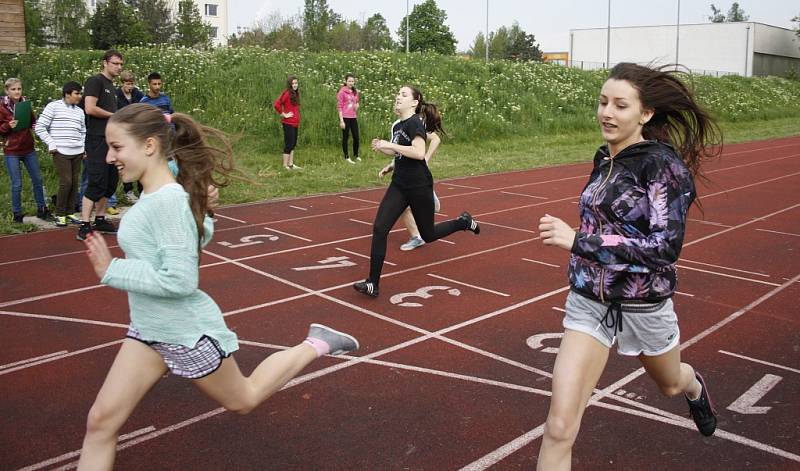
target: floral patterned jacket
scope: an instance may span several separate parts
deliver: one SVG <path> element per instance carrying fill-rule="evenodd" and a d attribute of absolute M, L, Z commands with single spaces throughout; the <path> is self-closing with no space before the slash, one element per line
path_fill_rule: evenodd
<path fill-rule="evenodd" d="M 656 301 L 671 297 L 677 284 L 676 265 L 683 243 L 687 213 L 696 195 L 693 176 L 672 146 L 656 141 L 645 141 L 630 146 L 611 159 L 607 146 L 602 146 L 595 155 L 593 170 L 580 198 L 579 206 L 581 222 L 571 250 L 569 277 L 572 291 L 602 302 L 630 300 Z"/>

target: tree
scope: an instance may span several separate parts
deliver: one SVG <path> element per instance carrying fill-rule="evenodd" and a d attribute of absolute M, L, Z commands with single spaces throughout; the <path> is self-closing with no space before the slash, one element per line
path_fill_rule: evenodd
<path fill-rule="evenodd" d="M 203 22 L 198 9 L 193 0 L 180 0 L 178 7 L 178 14 L 175 26 L 176 33 L 175 38 L 176 44 L 186 47 L 190 47 L 205 48 L 211 46 L 211 41 L 212 27 Z"/>
<path fill-rule="evenodd" d="M 798 15 L 791 20 L 792 22 L 796 22 L 798 24 L 796 29 L 795 30 L 797 36 L 800 37 L 800 15 Z"/>
<path fill-rule="evenodd" d="M 489 38 L 489 54 L 492 59 L 503 59 L 507 58 L 510 42 L 508 29 L 504 26 L 502 26 L 495 32 L 491 32 Z"/>
<path fill-rule="evenodd" d="M 526 33 L 515 20 L 508 34 L 509 42 L 506 57 L 513 60 L 524 61 L 536 60 L 541 61 L 542 54 L 536 43 L 533 35 Z"/>
<path fill-rule="evenodd" d="M 355 21 L 346 22 L 342 21 L 333 26 L 329 33 L 330 45 L 334 50 L 343 51 L 356 51 L 364 48 L 362 42 L 362 27 Z"/>
<path fill-rule="evenodd" d="M 298 50 L 303 46 L 302 35 L 299 18 L 295 17 L 284 19 L 278 11 L 273 12 L 264 19 L 259 21 L 252 30 L 241 32 L 233 36 L 229 40 L 228 45 L 232 47 L 243 46 L 259 46 L 267 49 Z"/>
<path fill-rule="evenodd" d="M 302 31 L 303 31 L 303 40 L 307 48 L 312 51 L 320 51 L 328 49 L 329 45 L 329 32 L 336 24 L 341 22 L 341 17 L 330 9 L 326 0 L 305 0 Z"/>
<path fill-rule="evenodd" d="M 161 44 L 170 42 L 175 32 L 175 26 L 172 21 L 172 14 L 165 0 L 130 0 L 129 2 L 137 16 L 144 25 L 150 39 L 152 43 Z"/>
<path fill-rule="evenodd" d="M 377 13 L 368 18 L 362 29 L 362 40 L 363 48 L 369 50 L 389 50 L 393 49 L 395 45 L 385 19 L 381 14 Z"/>
<path fill-rule="evenodd" d="M 90 37 L 87 30 L 89 15 L 84 0 L 47 0 L 39 2 L 43 30 L 42 32 L 45 45 L 61 48 L 82 49 L 88 48 L 90 44 Z"/>
<path fill-rule="evenodd" d="M 25 24 L 26 44 L 27 48 L 34 46 L 44 46 L 44 38 L 42 33 L 43 29 L 43 22 L 39 4 L 39 2 L 35 0 L 24 0 L 24 6 Z"/>
<path fill-rule="evenodd" d="M 738 2 L 734 2 L 731 6 L 728 12 L 726 19 L 727 22 L 741 22 L 749 20 L 749 15 L 746 15 L 743 9 L 741 9 Z"/>
<path fill-rule="evenodd" d="M 486 50 L 486 40 L 483 32 L 479 32 L 476 36 L 468 52 L 471 57 L 477 59 L 481 59 L 485 58 Z"/>
<path fill-rule="evenodd" d="M 707 18 L 713 23 L 720 23 L 725 22 L 725 15 L 722 14 L 720 9 L 719 9 L 713 4 L 711 4 L 710 7 L 712 11 L 712 15 L 711 15 Z"/>
<path fill-rule="evenodd" d="M 435 0 L 425 0 L 425 2 L 415 5 L 408 18 L 410 51 L 420 51 L 435 52 L 447 55 L 455 55 L 455 37 L 445 22 L 447 18 L 446 12 L 437 7 Z M 398 36 L 405 39 L 406 33 L 406 18 L 404 17 L 397 32 Z"/>
<path fill-rule="evenodd" d="M 119 0 L 108 0 L 104 3 L 98 4 L 95 13 L 89 21 L 89 27 L 91 31 L 91 42 L 93 47 L 97 49 L 108 49 L 115 46 L 140 45 L 146 44 L 151 41 L 144 26 L 136 17 L 131 7 Z"/>

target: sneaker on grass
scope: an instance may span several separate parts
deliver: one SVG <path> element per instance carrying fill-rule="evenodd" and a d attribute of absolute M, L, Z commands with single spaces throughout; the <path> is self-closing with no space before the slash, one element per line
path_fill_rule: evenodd
<path fill-rule="evenodd" d="M 403 251 L 409 251 L 421 246 L 425 244 L 425 242 L 420 236 L 415 236 L 410 238 L 407 242 L 401 245 L 400 248 Z"/>
<path fill-rule="evenodd" d="M 359 343 L 353 336 L 340 332 L 321 324 L 314 323 L 309 326 L 308 338 L 320 340 L 328 345 L 330 355 L 339 355 L 359 349 Z"/>

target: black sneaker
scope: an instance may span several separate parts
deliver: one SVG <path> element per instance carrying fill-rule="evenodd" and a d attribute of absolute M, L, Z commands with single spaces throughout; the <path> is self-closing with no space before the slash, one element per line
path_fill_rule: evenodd
<path fill-rule="evenodd" d="M 106 233 L 115 234 L 117 231 L 116 227 L 111 223 L 105 219 L 105 217 L 100 216 L 96 217 L 93 226 L 92 224 L 92 229 L 99 232 Z"/>
<path fill-rule="evenodd" d="M 80 241 L 85 241 L 88 235 L 92 233 L 92 225 L 88 222 L 82 222 L 80 226 L 77 234 L 76 239 Z"/>
<path fill-rule="evenodd" d="M 689 405 L 691 416 L 701 434 L 705 436 L 710 436 L 714 434 L 717 423 L 716 413 L 706 387 L 705 381 L 699 373 L 695 372 L 696 377 L 702 388 L 699 399 L 691 400 L 687 397 L 687 401 Z"/>
<path fill-rule="evenodd" d="M 470 230 L 476 235 L 480 233 L 480 227 L 478 223 L 472 217 L 468 212 L 465 211 L 461 213 L 458 219 L 465 221 L 467 226 L 465 230 Z"/>
<path fill-rule="evenodd" d="M 24 213 L 13 213 L 13 221 L 16 223 L 23 223 L 24 215 Z"/>
<path fill-rule="evenodd" d="M 50 222 L 54 220 L 53 216 L 49 209 L 50 208 L 45 207 L 43 208 L 39 208 L 37 211 L 37 218 L 38 218 L 44 221 Z"/>
<path fill-rule="evenodd" d="M 353 286 L 354 289 L 359 292 L 367 295 L 371 297 L 377 297 L 379 293 L 378 285 L 368 280 L 364 280 L 366 281 L 354 283 Z"/>

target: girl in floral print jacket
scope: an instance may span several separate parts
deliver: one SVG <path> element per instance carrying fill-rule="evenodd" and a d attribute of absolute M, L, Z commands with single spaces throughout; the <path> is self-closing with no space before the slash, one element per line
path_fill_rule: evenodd
<path fill-rule="evenodd" d="M 681 362 L 680 333 L 672 302 L 676 281 L 675 268 L 683 243 L 687 213 L 696 196 L 694 178 L 699 172 L 701 161 L 719 151 L 719 127 L 696 102 L 691 91 L 673 71 L 658 70 L 624 62 L 613 68 L 600 93 L 597 115 L 605 145 L 595 154 L 593 170 L 579 200 L 581 224 L 577 232 L 561 219 L 545 214 L 538 227 L 544 244 L 570 251 L 569 279 L 571 287 L 565 306 L 564 332 L 553 370 L 551 401 L 538 458 L 539 470 L 565 470 L 571 468 L 571 453 L 587 403 L 604 370 L 610 349 L 616 343 L 619 354 L 636 356 L 665 396 L 685 395 L 692 418 L 701 434 L 708 436 L 715 432 L 717 420 L 704 380 L 689 364 Z"/>
<path fill-rule="evenodd" d="M 595 155 L 594 168 L 579 202 L 581 224 L 571 248 L 569 278 L 572 290 L 596 300 L 631 300 L 660 301 L 673 295 L 676 282 L 675 267 L 683 242 L 687 212 L 696 195 L 692 174 L 671 146 L 657 141 L 644 141 L 628 146 L 611 159 L 608 145 L 602 146 Z"/>

